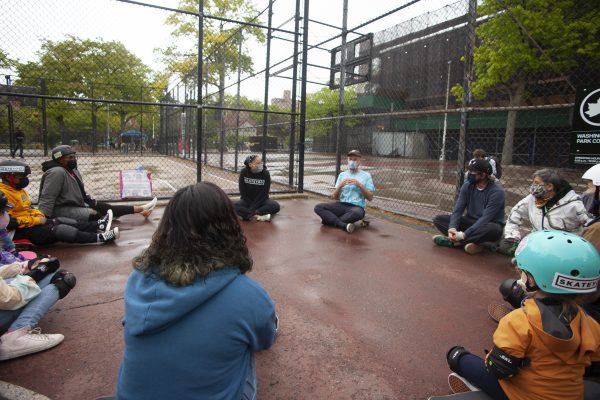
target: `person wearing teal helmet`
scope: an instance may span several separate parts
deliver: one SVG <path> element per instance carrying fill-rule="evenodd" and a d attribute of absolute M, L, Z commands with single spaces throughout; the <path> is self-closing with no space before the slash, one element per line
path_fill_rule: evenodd
<path fill-rule="evenodd" d="M 495 399 L 581 399 L 593 397 L 584 397 L 584 372 L 594 362 L 594 367 L 587 370 L 598 373 L 597 367 L 600 360 L 600 325 L 579 306 L 597 293 L 600 276 L 600 256 L 592 244 L 573 233 L 555 230 L 545 230 L 532 233 L 521 241 L 515 253 L 517 267 L 526 290 L 533 293 L 532 297 L 523 301 L 522 306 L 502 318 L 493 336 L 494 345 L 484 360 L 472 354 L 459 345 L 451 348 L 447 355 L 449 366 L 453 372 L 448 378 L 452 389 L 482 390 Z"/>

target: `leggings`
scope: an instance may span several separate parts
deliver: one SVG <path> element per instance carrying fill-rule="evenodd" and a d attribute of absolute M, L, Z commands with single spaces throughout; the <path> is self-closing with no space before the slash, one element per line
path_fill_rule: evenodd
<path fill-rule="evenodd" d="M 134 206 L 124 205 L 112 205 L 108 203 L 100 202 L 98 201 L 94 207 L 91 207 L 98 212 L 97 214 L 93 214 L 89 216 L 89 221 L 95 221 L 105 216 L 110 208 L 113 212 L 113 217 L 117 218 L 121 216 L 130 214 L 134 214 Z"/>
<path fill-rule="evenodd" d="M 503 391 L 496 377 L 490 374 L 485 367 L 483 359 L 472 354 L 465 354 L 458 360 L 458 374 L 483 391 L 495 400 L 508 400 L 508 398 Z"/>

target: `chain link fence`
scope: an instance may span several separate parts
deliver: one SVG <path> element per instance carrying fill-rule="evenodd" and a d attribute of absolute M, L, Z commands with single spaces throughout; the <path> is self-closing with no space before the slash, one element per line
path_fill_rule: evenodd
<path fill-rule="evenodd" d="M 212 16 L 213 9 L 199 11 L 200 1 L 180 1 L 173 8 L 114 0 L 87 1 L 84 9 L 69 0 L 38 2 L 7 0 L 0 4 L 0 73 L 0 158 L 9 158 L 16 145 L 17 130 L 25 134 L 23 157 L 33 170 L 30 194 L 35 202 L 42 163 L 51 148 L 60 143 L 75 146 L 88 190 L 101 200 L 119 200 L 119 171 L 141 167 L 152 173 L 154 194 L 168 198 L 178 189 L 200 179 L 214 182 L 232 195 L 238 192 L 237 176 L 247 154 L 262 153 L 272 177 L 274 193 L 303 191 L 331 195 L 336 175 L 344 166 L 346 150 L 357 147 L 363 154 L 363 167 L 372 174 L 377 189 L 372 206 L 425 219 L 451 210 L 464 173 L 463 165 L 479 147 L 502 161 L 508 209 L 526 194 L 533 171 L 545 167 L 557 168 L 580 193 L 585 188 L 580 178 L 584 168 L 569 165 L 569 145 L 576 88 L 598 80 L 598 70 L 582 55 L 570 64 L 562 61 L 567 56 L 552 51 L 546 37 L 534 29 L 517 9 L 500 13 L 480 8 L 475 24 L 471 0 L 461 0 L 421 14 L 425 1 L 403 1 L 380 16 L 356 26 L 342 28 L 340 23 L 316 21 L 317 2 L 299 2 L 257 2 L 240 17 L 240 10 Z M 523 68 L 507 82 L 482 90 L 477 82 L 483 75 L 484 56 L 478 52 L 497 19 L 531 48 L 539 49 L 538 57 L 549 62 L 538 68 Z M 119 15 L 137 38 L 157 38 L 159 69 L 128 44 L 127 35 L 110 32 Z M 318 39 L 307 34 L 325 25 L 331 30 Z M 461 101 L 467 76 L 474 96 Z M 468 45 L 475 48 L 474 71 L 469 70 Z M 350 2 L 349 13 L 358 13 L 358 2 Z M 385 29 L 382 20 L 402 20 Z M 473 29 L 478 34 L 473 44 L 468 40 Z M 199 46 L 198 30 L 203 34 L 204 46 Z M 170 36 L 179 28 L 180 36 Z"/>

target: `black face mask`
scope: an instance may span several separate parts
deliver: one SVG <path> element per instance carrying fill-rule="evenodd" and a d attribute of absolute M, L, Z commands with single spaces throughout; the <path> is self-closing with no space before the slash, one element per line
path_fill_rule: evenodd
<path fill-rule="evenodd" d="M 66 164 L 67 168 L 72 169 L 70 170 L 77 169 L 77 160 L 68 160 Z"/>
<path fill-rule="evenodd" d="M 27 177 L 21 177 L 18 183 L 15 183 L 15 188 L 21 190 L 19 189 L 23 189 L 29 185 L 29 178 Z"/>

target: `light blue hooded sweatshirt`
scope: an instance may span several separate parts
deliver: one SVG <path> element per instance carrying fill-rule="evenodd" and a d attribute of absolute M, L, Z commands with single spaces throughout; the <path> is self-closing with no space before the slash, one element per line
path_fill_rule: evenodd
<path fill-rule="evenodd" d="M 153 276 L 147 276 L 136 270 L 129 277 L 125 293 L 125 311 L 124 328 L 125 348 L 119 372 L 117 388 L 117 399 L 123 400 L 136 399 L 175 399 L 179 400 L 192 399 L 241 399 L 247 374 L 252 367 L 254 352 L 270 348 L 276 338 L 276 317 L 274 304 L 266 291 L 255 281 L 240 273 L 239 268 L 225 268 L 211 273 L 188 286 L 175 287 Z"/>

